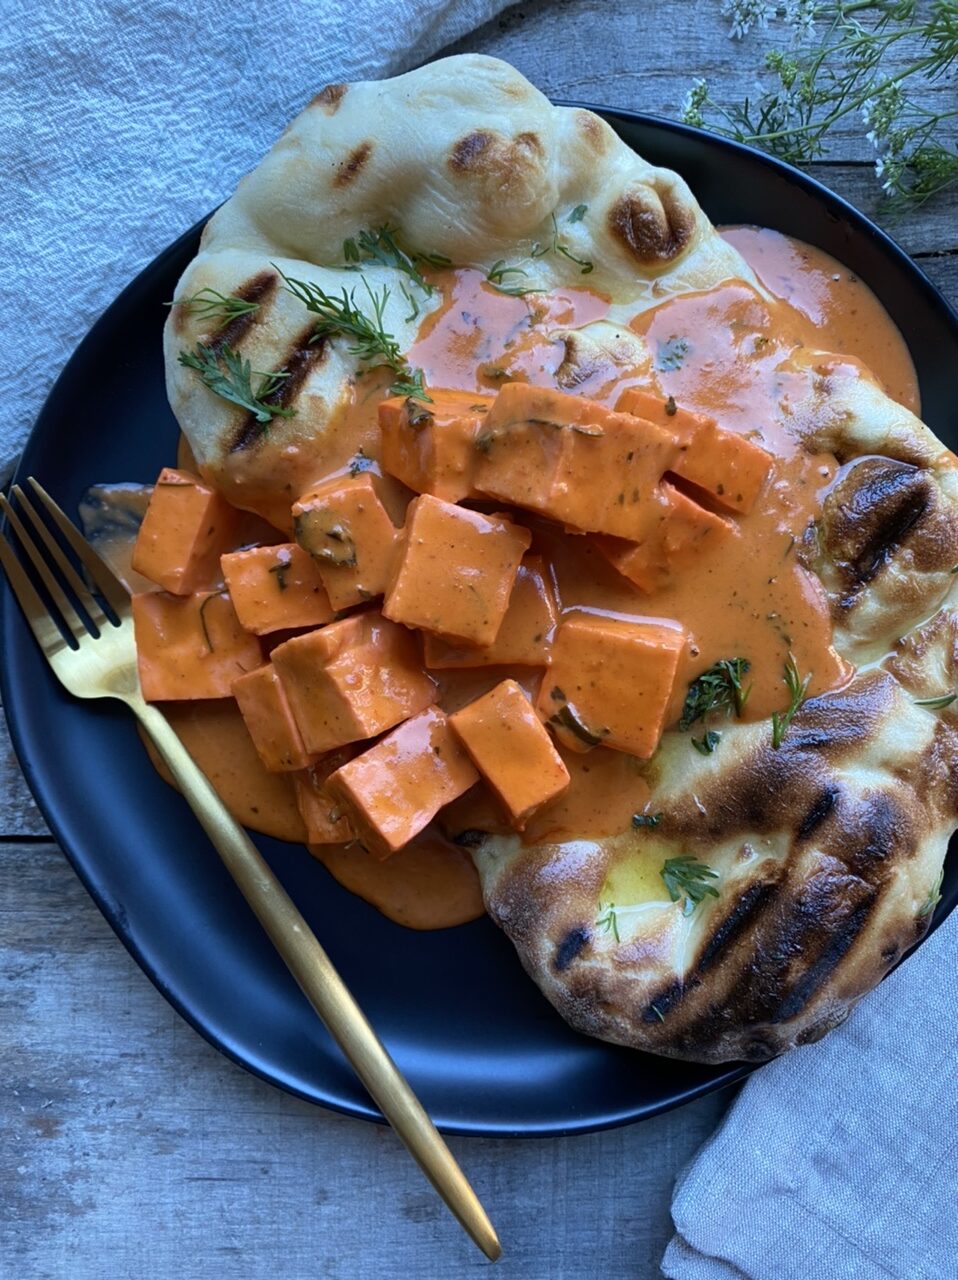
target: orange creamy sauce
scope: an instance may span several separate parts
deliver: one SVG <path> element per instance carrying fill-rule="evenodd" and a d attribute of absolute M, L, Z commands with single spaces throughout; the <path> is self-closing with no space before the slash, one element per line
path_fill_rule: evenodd
<path fill-rule="evenodd" d="M 838 470 L 833 456 L 803 454 L 788 431 L 789 398 L 802 392 L 797 377 L 780 367 L 796 345 L 844 353 L 881 372 L 881 386 L 898 401 L 917 411 L 918 393 L 914 370 L 901 336 L 868 288 L 827 255 L 773 232 L 737 227 L 724 233 L 750 264 L 771 298 L 738 281 L 706 293 L 678 296 L 635 318 L 630 327 L 648 341 L 653 366 L 621 370 L 615 381 L 582 383 L 573 390 L 612 405 L 627 385 L 647 385 L 661 398 L 716 418 L 722 428 L 748 434 L 776 457 L 769 485 L 751 514 L 736 517 L 733 550 L 721 546 L 654 595 L 646 595 L 618 574 L 581 536 L 571 535 L 525 511 L 514 514 L 533 534 L 532 551 L 547 558 L 562 615 L 583 611 L 633 619 L 667 619 L 683 624 L 689 636 L 677 675 L 669 722 L 678 720 L 689 682 L 720 658 L 747 657 L 751 664 L 746 719 L 762 719 L 788 703 L 781 673 L 791 652 L 801 673 L 812 672 L 811 693 L 839 686 L 853 674 L 831 647 L 831 627 L 821 586 L 799 565 L 794 550 Z M 492 288 L 478 271 L 462 269 L 432 275 L 443 304 L 425 319 L 408 360 L 424 371 L 427 386 L 493 394 L 504 381 L 521 380 L 553 387 L 566 345 L 543 331 L 558 325 L 573 329 L 607 316 L 609 300 L 584 289 L 567 289 L 549 297 L 509 297 Z M 468 856 L 430 829 L 409 848 L 381 863 L 357 847 L 327 846 L 312 848 L 336 878 L 401 923 L 433 929 L 470 919 L 482 910 L 476 875 Z M 251 827 L 290 839 L 304 838 L 288 777 L 265 773 L 232 701 L 172 707 L 172 721 L 237 817 Z M 628 831 L 630 818 L 654 800 L 635 758 L 600 747 L 584 755 L 560 749 L 572 777 L 570 789 L 538 811 L 523 834 L 526 841 L 596 838 Z M 378 372 L 356 379 L 352 401 L 323 436 L 323 451 L 293 445 L 285 451 L 270 495 L 257 494 L 239 472 L 225 496 L 239 504 L 252 502 L 279 527 L 289 527 L 289 504 L 317 481 L 344 467 L 360 448 L 373 459 L 378 455 L 377 407 L 389 378 Z M 528 668 L 431 671 L 441 686 L 440 706 L 451 712 L 511 675 L 533 696 L 542 673 Z M 510 829 L 481 782 L 439 815 L 447 832 Z"/>

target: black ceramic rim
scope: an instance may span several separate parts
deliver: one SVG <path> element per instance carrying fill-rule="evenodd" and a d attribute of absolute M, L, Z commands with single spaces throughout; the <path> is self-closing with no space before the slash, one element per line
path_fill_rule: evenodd
<path fill-rule="evenodd" d="M 383 1120 L 367 1098 L 352 1096 L 357 1090 L 350 1074 L 342 1067 L 353 1088 L 324 1082 L 320 1087 L 304 1088 L 294 1076 L 223 1033 L 169 982 L 163 966 L 153 963 L 128 925 L 125 911 L 108 884 L 86 857 L 82 808 L 65 802 L 57 781 L 44 766 L 43 737 L 30 715 L 29 683 L 23 680 L 23 657 L 33 642 L 5 585 L 0 596 L 3 623 L 0 686 L 12 737 L 24 774 L 50 829 L 107 921 L 156 987 L 195 1029 L 229 1058 L 270 1083 L 304 1099 L 359 1118 Z M 681 156 L 683 146 L 702 156 L 706 171 L 736 166 L 758 176 L 771 202 L 799 196 L 819 207 L 856 244 L 868 242 L 890 278 L 864 277 L 894 315 L 890 293 L 897 288 L 924 301 L 936 341 L 927 360 L 935 356 L 935 346 L 958 353 L 958 316 L 902 249 L 854 208 L 814 180 L 779 161 L 734 142 L 674 122 L 624 110 L 607 110 L 569 102 L 596 111 L 653 163 L 672 164 L 684 175 L 714 221 L 753 221 L 801 236 L 800 230 L 780 225 L 782 219 L 726 218 L 702 195 Z M 753 1068 L 737 1064 L 695 1070 L 694 1078 L 654 1097 L 642 1097 L 641 1068 L 650 1058 L 591 1041 L 595 1055 L 625 1054 L 636 1064 L 636 1099 L 610 1107 L 601 1096 L 561 1099 L 547 1119 L 533 1118 L 510 1109 L 506 1090 L 501 1105 L 469 1111 L 469 1104 L 429 1107 L 440 1130 L 452 1134 L 531 1137 L 588 1132 L 646 1118 L 742 1079 Z M 83 339 L 57 381 L 26 446 L 20 471 L 43 471 L 41 455 L 56 414 L 51 407 L 70 394 L 76 378 L 88 364 L 116 309 L 137 302 L 149 281 L 169 271 L 198 240 L 201 222 L 161 253 L 119 296 Z M 958 902 L 958 859 L 951 855 L 933 930 Z M 69 701 L 49 675 L 50 688 L 42 695 L 55 703 Z M 936 367 L 923 368 L 918 360 L 922 390 Z M 416 1069 L 406 1068 L 416 1088 Z M 943 424 L 931 423 L 939 434 L 945 434 Z M 100 704 L 86 703 L 91 716 Z M 683 1075 L 682 1064 L 675 1064 L 676 1074 Z M 282 846 L 266 841 L 271 851 Z"/>

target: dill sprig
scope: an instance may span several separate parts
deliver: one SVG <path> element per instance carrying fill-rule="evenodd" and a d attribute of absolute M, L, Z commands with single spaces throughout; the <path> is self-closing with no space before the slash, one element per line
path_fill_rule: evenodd
<path fill-rule="evenodd" d="M 556 217 L 554 211 L 551 215 L 552 229 L 552 235 L 551 242 L 544 244 L 537 242 L 533 245 L 529 255 L 533 258 L 539 258 L 550 252 L 562 255 L 580 267 L 582 275 L 591 273 L 594 269 L 594 265 L 591 261 L 577 257 L 560 239 Z M 575 222 L 580 220 L 585 211 L 586 206 L 577 206 L 566 221 Z M 577 213 L 581 209 L 583 213 Z"/>
<path fill-rule="evenodd" d="M 373 290 L 366 279 L 362 280 L 372 308 L 371 317 L 356 304 L 355 290 L 342 289 L 339 295 L 329 293 L 316 283 L 289 277 L 277 267 L 284 281 L 284 287 L 317 317 L 312 342 L 325 338 L 344 337 L 352 340 L 348 350 L 350 354 L 357 356 L 368 369 L 387 367 L 396 375 L 396 381 L 390 388 L 390 393 L 432 402 L 424 388 L 422 372 L 411 367 L 403 355 L 396 339 L 385 327 L 384 317 L 390 290 L 385 286 L 378 292 Z"/>
<path fill-rule="evenodd" d="M 611 933 L 617 943 L 621 941 L 615 904 L 611 902 L 607 904 L 599 904 L 599 915 L 596 920 L 596 927 L 602 929 L 606 934 Z"/>
<path fill-rule="evenodd" d="M 763 148 L 793 163 L 806 163 L 828 154 L 831 130 L 840 122 L 858 118 L 875 153 L 875 172 L 888 198 L 900 206 L 918 205 L 958 182 L 958 142 L 955 125 L 958 109 L 930 109 L 917 101 L 913 91 L 950 74 L 958 62 L 958 6 L 951 0 L 937 0 L 920 10 L 916 0 L 788 0 L 723 0 L 722 11 L 731 20 L 733 37 L 744 37 L 753 26 L 762 30 L 781 15 L 794 34 L 792 49 L 769 51 L 764 61 L 775 82 L 741 103 L 724 104 L 713 97 L 705 79 L 695 80 L 683 106 L 682 120 Z"/>
<path fill-rule="evenodd" d="M 806 691 L 811 679 L 811 673 L 806 674 L 803 679 L 800 675 L 793 655 L 789 654 L 788 659 L 784 667 L 784 679 L 789 695 L 789 706 L 782 712 L 772 712 L 772 745 L 776 750 L 780 747 L 794 716 L 805 697 Z"/>
<path fill-rule="evenodd" d="M 496 288 L 499 292 L 509 296 L 521 297 L 541 290 L 523 287 L 516 282 L 508 283 L 507 277 L 513 275 L 524 276 L 528 274 L 523 268 L 507 265 L 505 260 L 499 260 L 487 271 L 486 280 Z"/>
<path fill-rule="evenodd" d="M 342 245 L 347 269 L 360 270 L 363 263 L 370 262 L 398 271 L 407 276 L 425 298 L 433 295 L 432 285 L 421 275 L 420 264 L 436 266 L 451 266 L 451 260 L 440 254 L 428 254 L 404 248 L 400 242 L 400 231 L 385 224 L 373 230 L 361 230 L 356 237 L 346 239 Z M 420 313 L 419 302 L 404 284 L 400 283 L 399 287 L 412 310 L 406 322 L 416 319 Z"/>
<path fill-rule="evenodd" d="M 259 302 L 248 301 L 235 295 L 225 295 L 209 286 L 192 295 L 169 302 L 163 305 L 182 307 L 188 314 L 196 316 L 206 321 L 217 321 L 221 326 L 237 316 L 256 313 L 260 306 Z"/>
<path fill-rule="evenodd" d="M 662 866 L 660 874 L 672 902 L 683 900 L 683 914 L 687 916 L 693 913 L 697 906 L 709 895 L 718 898 L 718 891 L 708 881 L 718 879 L 718 875 L 707 864 L 700 862 L 691 855 L 684 855 L 679 857 L 666 860 Z"/>
<path fill-rule="evenodd" d="M 690 683 L 679 724 L 680 730 L 687 731 L 694 723 L 715 711 L 724 711 L 729 715 L 741 716 L 751 688 L 743 689 L 742 680 L 751 667 L 745 658 L 721 659 Z"/>
<path fill-rule="evenodd" d="M 240 353 L 228 346 L 218 350 L 198 342 L 193 352 L 180 351 L 177 362 L 196 371 L 205 385 L 215 394 L 247 410 L 262 424 L 267 424 L 275 417 L 289 418 L 295 415 L 296 411 L 267 401 L 289 375 L 286 371 L 269 372 L 253 371 L 249 360 L 245 360 Z M 254 377 L 261 379 L 254 391 L 251 382 Z"/>
<path fill-rule="evenodd" d="M 958 693 L 952 692 L 946 694 L 926 699 L 922 699 L 914 700 L 914 705 L 924 707 L 931 710 L 938 710 L 946 708 L 952 705 L 958 698 Z"/>

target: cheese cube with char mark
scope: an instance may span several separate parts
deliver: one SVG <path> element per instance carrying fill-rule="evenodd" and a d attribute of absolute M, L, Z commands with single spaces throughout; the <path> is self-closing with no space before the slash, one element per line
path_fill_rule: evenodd
<path fill-rule="evenodd" d="M 478 773 L 439 708 L 431 707 L 395 728 L 377 744 L 333 773 L 326 782 L 326 791 L 343 804 L 361 843 L 375 856 L 383 860 L 400 849 L 428 825 L 439 809 L 462 794 L 478 780 Z"/>
<path fill-rule="evenodd" d="M 369 601 L 382 594 L 386 587 L 398 532 L 384 506 L 378 489 L 379 479 L 369 471 L 352 476 L 347 475 L 329 479 L 302 496 L 292 507 L 296 541 L 314 558 L 332 606 L 338 610 Z"/>
<path fill-rule="evenodd" d="M 221 563 L 224 578 L 239 619 L 246 630 L 261 635 L 280 630 L 317 626 L 330 622 L 334 614 L 319 572 L 311 556 L 294 542 L 233 552 L 222 556 Z"/>
<path fill-rule="evenodd" d="M 607 533 L 637 541 L 644 531 L 648 504 L 662 474 L 672 466 L 679 448 L 672 432 L 584 398 L 527 384 L 509 383 L 499 393 L 475 444 L 479 453 L 475 476 L 476 487 L 486 494 L 535 511 L 579 531 Z"/>
<path fill-rule="evenodd" d="M 408 398 L 392 397 L 380 403 L 379 412 L 382 468 L 419 493 L 427 493 L 453 503 L 475 496 L 473 474 L 477 459 L 475 441 L 493 399 L 477 393 L 430 389 L 432 404 Z"/>
<path fill-rule="evenodd" d="M 657 500 L 661 515 L 640 543 L 636 543 L 601 535 L 594 538 L 596 547 L 620 573 L 649 594 L 661 589 L 681 570 L 738 536 L 733 523 L 705 509 L 668 483 L 662 483 Z"/>
<path fill-rule="evenodd" d="M 383 732 L 435 702 L 437 695 L 435 683 L 423 672 L 418 642 L 410 632 L 384 619 L 378 612 L 365 612 L 291 639 L 274 649 L 271 655 L 308 753 L 321 753 Z"/>
<path fill-rule="evenodd" d="M 729 512 L 748 513 L 760 496 L 774 459 L 768 452 L 741 434 L 721 429 L 712 418 L 682 408 L 646 389 L 630 388 L 619 398 L 617 409 L 671 428 L 679 436 L 679 453 L 669 469 L 702 492 L 714 504 Z"/>
<path fill-rule="evenodd" d="M 425 667 L 435 669 L 471 668 L 494 665 L 547 666 L 551 661 L 552 643 L 557 623 L 557 606 L 554 593 L 543 559 L 530 554 L 522 559 L 502 623 L 492 644 L 481 648 L 450 643 L 428 632 L 424 633 Z"/>
<path fill-rule="evenodd" d="M 318 845 L 348 843 L 356 838 L 344 806 L 327 791 L 326 784 L 328 777 L 357 754 L 356 746 L 348 746 L 325 754 L 301 772 L 293 775 L 297 805 L 307 829 L 307 843 Z"/>
<path fill-rule="evenodd" d="M 411 503 L 392 578 L 383 607 L 383 614 L 394 621 L 469 644 L 488 645 L 494 641 L 505 615 L 521 559 L 531 542 L 530 532 L 501 515 L 487 516 L 423 494 Z"/>
<path fill-rule="evenodd" d="M 235 680 L 232 689 L 250 736 L 264 766 L 269 772 L 283 772 L 305 769 L 314 758 L 307 752 L 289 706 L 283 686 L 272 664 L 267 664 Z"/>
<path fill-rule="evenodd" d="M 541 687 L 536 709 L 565 747 L 584 752 L 599 744 L 648 759 L 657 748 L 673 688 L 678 661 L 686 642 L 685 630 L 660 624 L 583 615 L 566 619 L 558 630 L 553 652 L 553 663 Z"/>
<path fill-rule="evenodd" d="M 228 595 L 221 591 L 178 596 L 162 592 L 133 595 L 132 606 L 138 665 L 143 696 L 148 701 L 224 698 L 231 696 L 233 682 L 240 676 L 261 666 L 262 656 L 259 640 L 242 628 Z"/>
<path fill-rule="evenodd" d="M 562 793 L 569 785 L 570 775 L 530 702 L 515 680 L 505 680 L 487 693 L 452 715 L 449 721 L 474 763 L 507 810 L 514 826 L 521 831 L 539 807 Z"/>
<path fill-rule="evenodd" d="M 134 569 L 172 594 L 187 595 L 219 586 L 220 556 L 235 547 L 243 516 L 195 474 L 171 468 L 164 468 L 157 481 L 134 546 L 131 563 Z"/>

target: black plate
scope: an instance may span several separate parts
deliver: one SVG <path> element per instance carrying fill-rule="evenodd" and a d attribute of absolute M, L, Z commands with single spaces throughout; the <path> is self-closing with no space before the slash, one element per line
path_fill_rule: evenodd
<path fill-rule="evenodd" d="M 116 704 L 73 701 L 54 680 L 8 594 L 3 594 L 2 695 L 25 775 L 52 829 L 83 882 L 125 945 L 162 993 L 205 1037 L 240 1064 L 297 1095 L 356 1116 L 379 1116 L 281 964 L 183 802 L 158 779 L 139 744 L 132 719 Z M 736 1079 L 746 1068 L 683 1065 L 602 1044 L 571 1032 L 524 975 L 507 939 L 486 918 L 459 929 L 426 934 L 404 930 L 340 887 L 303 849 L 260 837 L 258 844 L 307 917 L 439 1126 L 447 1132 L 510 1135 L 584 1132 L 648 1116 Z M 834 254 L 872 286 L 902 330 L 917 363 L 926 421 L 951 446 L 958 318 L 904 253 L 852 208 L 800 173 L 757 153 L 689 128 L 620 111 L 603 111 L 605 117 L 647 160 L 679 169 L 714 222 L 762 224 L 804 239 Z M 174 455 L 178 430 L 165 396 L 160 332 L 176 279 L 197 250 L 198 226 L 166 250 L 123 292 L 83 340 L 46 402 L 24 453 L 20 472 L 37 474 L 69 510 L 91 482 L 151 479 Z M 958 859 L 952 856 L 936 924 L 958 901 Z"/>

